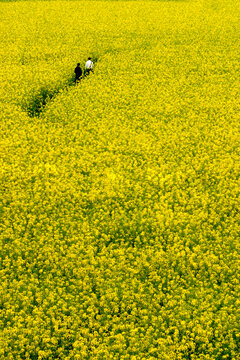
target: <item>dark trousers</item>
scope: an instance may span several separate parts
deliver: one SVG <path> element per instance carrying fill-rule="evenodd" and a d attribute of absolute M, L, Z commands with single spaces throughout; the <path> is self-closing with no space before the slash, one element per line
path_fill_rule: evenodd
<path fill-rule="evenodd" d="M 86 75 L 89 75 L 91 71 L 92 72 L 94 71 L 91 69 L 86 69 Z"/>

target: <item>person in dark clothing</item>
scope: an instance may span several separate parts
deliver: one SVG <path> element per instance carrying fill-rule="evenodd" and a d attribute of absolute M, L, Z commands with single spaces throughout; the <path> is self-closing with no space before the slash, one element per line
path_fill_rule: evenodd
<path fill-rule="evenodd" d="M 79 82 L 82 75 L 82 70 L 80 66 L 80 63 L 78 63 L 76 68 L 75 69 L 75 83 L 78 83 Z"/>

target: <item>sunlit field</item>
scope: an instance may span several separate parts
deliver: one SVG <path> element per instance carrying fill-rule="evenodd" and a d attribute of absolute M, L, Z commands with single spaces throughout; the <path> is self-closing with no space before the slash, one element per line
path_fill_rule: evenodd
<path fill-rule="evenodd" d="M 155 360 L 240 360 L 240 127 L 239 123 L 240 103 L 240 61 L 239 49 L 240 27 L 240 1 L 189 0 L 188 1 L 39 1 L 1 2 L 0 75 L 1 130 L 0 279 L 0 360 Z M 78 61 L 83 68 L 89 55 L 94 60 L 95 71 L 74 85 L 74 69 Z"/>

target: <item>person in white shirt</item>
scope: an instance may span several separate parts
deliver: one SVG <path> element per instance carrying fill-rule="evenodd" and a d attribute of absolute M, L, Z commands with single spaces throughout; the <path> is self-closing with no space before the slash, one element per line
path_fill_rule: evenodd
<path fill-rule="evenodd" d="M 93 72 L 94 65 L 91 59 L 91 57 L 89 57 L 85 65 L 86 74 L 89 75 L 90 72 Z"/>

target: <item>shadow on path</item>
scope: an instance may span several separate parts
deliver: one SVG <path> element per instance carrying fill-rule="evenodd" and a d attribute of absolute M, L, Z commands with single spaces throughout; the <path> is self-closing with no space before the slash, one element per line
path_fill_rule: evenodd
<path fill-rule="evenodd" d="M 75 75 L 73 75 L 66 81 L 66 85 L 63 87 L 56 87 L 55 89 L 51 89 L 46 86 L 41 87 L 38 91 L 38 93 L 34 96 L 32 98 L 29 103 L 26 107 L 25 109 L 30 117 L 39 117 L 43 112 L 46 105 L 61 91 L 69 88 L 72 86 L 79 86 L 82 81 L 89 77 L 89 73 L 88 75 L 87 72 L 83 70 L 83 74 L 80 81 L 76 83 L 75 80 Z M 98 60 L 98 57 L 91 57 L 95 65 Z"/>

